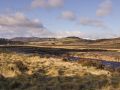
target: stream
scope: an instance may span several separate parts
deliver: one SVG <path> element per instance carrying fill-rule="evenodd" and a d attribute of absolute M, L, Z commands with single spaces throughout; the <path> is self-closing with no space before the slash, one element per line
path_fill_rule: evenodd
<path fill-rule="evenodd" d="M 82 60 L 89 60 L 93 61 L 93 60 L 103 63 L 101 64 L 105 66 L 105 67 L 118 68 L 120 67 L 120 62 L 111 61 L 101 60 L 97 59 L 83 58 L 77 57 L 73 57 L 69 56 L 71 57 L 67 57 L 67 60 L 73 62 L 74 62 Z"/>

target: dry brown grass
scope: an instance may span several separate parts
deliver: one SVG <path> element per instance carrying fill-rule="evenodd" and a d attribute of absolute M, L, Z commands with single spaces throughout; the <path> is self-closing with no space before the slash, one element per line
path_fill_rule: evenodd
<path fill-rule="evenodd" d="M 19 54 L 12 52 L 1 52 L 0 55 L 0 90 L 119 90 L 120 88 L 120 74 L 116 72 L 117 73 L 112 73 L 108 71 L 104 70 L 100 70 L 93 67 L 89 67 L 83 66 L 79 63 L 64 62 L 62 59 L 54 58 L 43 58 L 37 55 L 31 55 Z"/>

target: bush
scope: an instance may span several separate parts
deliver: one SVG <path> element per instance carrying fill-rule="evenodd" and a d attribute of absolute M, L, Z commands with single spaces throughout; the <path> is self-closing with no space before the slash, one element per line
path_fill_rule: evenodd
<path fill-rule="evenodd" d="M 18 69 L 22 72 L 26 72 L 28 69 L 26 65 L 22 63 L 24 62 L 20 61 L 16 61 L 15 63 Z"/>
<path fill-rule="evenodd" d="M 92 67 L 96 67 L 98 69 L 104 69 L 105 66 L 99 61 L 87 60 L 83 60 L 78 62 L 81 64 L 82 64 L 82 66 Z"/>
<path fill-rule="evenodd" d="M 120 67 L 119 67 L 114 70 L 119 73 L 120 73 Z"/>

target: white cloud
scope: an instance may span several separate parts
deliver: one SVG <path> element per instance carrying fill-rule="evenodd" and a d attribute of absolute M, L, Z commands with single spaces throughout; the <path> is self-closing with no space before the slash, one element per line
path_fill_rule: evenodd
<path fill-rule="evenodd" d="M 28 18 L 23 14 L 18 12 L 18 13 L 13 14 L 15 15 L 0 15 L 0 36 L 3 37 L 1 36 L 5 37 L 9 37 L 22 36 L 38 36 L 38 37 L 42 36 L 46 36 L 50 34 L 50 32 L 46 30 L 46 28 L 42 25 L 44 24 L 40 23 L 39 19 L 34 19 L 32 20 Z"/>
<path fill-rule="evenodd" d="M 84 37 L 82 38 L 91 39 L 97 39 L 110 38 L 116 38 L 120 36 L 120 35 L 112 32 L 107 31 L 109 32 L 94 32 L 88 33 L 84 33 Z"/>
<path fill-rule="evenodd" d="M 102 20 L 97 19 L 85 18 L 87 17 L 83 17 L 81 18 L 80 19 L 80 23 L 81 25 L 92 26 L 103 28 L 108 28 Z"/>
<path fill-rule="evenodd" d="M 96 15 L 99 16 L 106 16 L 110 14 L 112 10 L 112 4 L 111 0 L 103 0 L 103 1 L 100 5 L 97 11 L 96 10 Z"/>
<path fill-rule="evenodd" d="M 74 36 L 81 37 L 82 35 L 83 34 L 79 31 L 59 31 L 54 33 L 54 37 L 60 38 L 65 37 Z"/>
<path fill-rule="evenodd" d="M 43 28 L 43 25 L 42 24 L 35 21 L 36 20 L 31 20 L 28 18 L 24 16 L 24 14 L 17 12 L 19 13 L 17 13 L 14 15 L 1 15 L 0 18 L 0 25 L 3 26 L 16 27 L 30 27 L 39 28 Z"/>
<path fill-rule="evenodd" d="M 64 0 L 33 0 L 31 6 L 33 8 L 40 8 L 38 7 L 43 8 L 54 8 L 63 6 L 64 2 Z"/>
<path fill-rule="evenodd" d="M 60 18 L 64 19 L 65 20 L 75 20 L 76 18 L 76 16 L 74 12 L 70 11 L 65 11 L 61 13 Z"/>

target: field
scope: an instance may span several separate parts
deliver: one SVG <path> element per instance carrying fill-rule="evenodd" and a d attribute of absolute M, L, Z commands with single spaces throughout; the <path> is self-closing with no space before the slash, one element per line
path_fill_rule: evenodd
<path fill-rule="evenodd" d="M 55 45 L 46 44 L 44 45 L 39 43 L 39 44 L 34 43 L 30 44 L 31 42 L 23 44 L 2 44 L 0 47 L 0 90 L 120 90 L 120 49 L 118 44 L 116 45 L 111 44 L 107 45 L 104 45 L 100 43 L 102 45 L 96 45 L 99 43 L 93 42 L 97 44 L 79 45 L 68 45 L 62 44 L 64 45 L 59 45 L 53 44 Z M 65 40 L 64 43 L 66 43 Z"/>
<path fill-rule="evenodd" d="M 44 47 L 24 46 L 1 46 L 0 59 L 1 68 L 0 69 L 0 86 L 1 90 L 9 90 L 7 89 L 14 90 L 115 90 L 119 90 L 120 86 L 120 77 L 119 68 L 114 69 L 103 67 L 100 66 L 98 61 L 96 63 L 96 60 L 104 60 L 109 61 L 109 60 L 119 62 L 120 58 L 119 60 L 120 55 L 118 51 L 114 50 L 94 49 L 80 49 L 56 48 Z M 76 56 L 81 58 L 81 60 L 81 61 L 74 59 L 68 58 L 73 56 L 76 57 Z M 86 61 L 91 58 L 92 60 L 97 59 L 92 63 L 88 61 Z M 82 60 L 83 58 L 84 60 L 83 62 Z"/>

